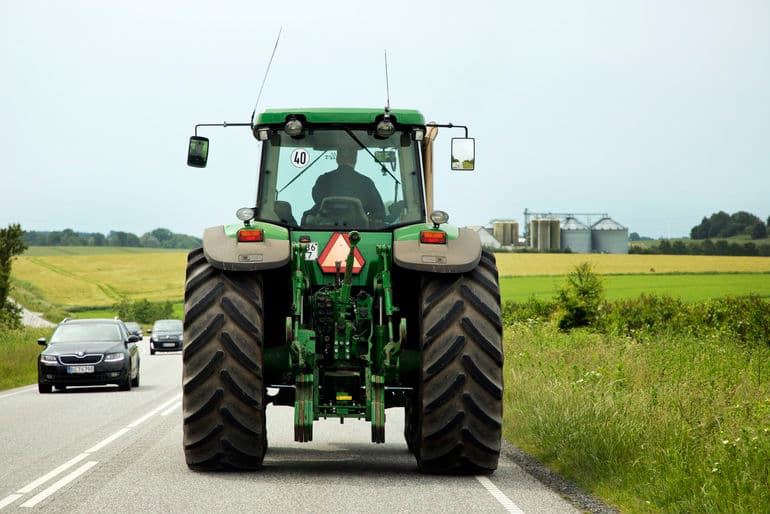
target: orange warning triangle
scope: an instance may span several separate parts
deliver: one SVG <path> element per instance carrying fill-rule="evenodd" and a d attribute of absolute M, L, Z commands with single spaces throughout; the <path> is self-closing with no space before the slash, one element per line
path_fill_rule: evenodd
<path fill-rule="evenodd" d="M 350 249 L 349 236 L 345 233 L 334 233 L 327 244 L 317 261 L 321 269 L 325 273 L 332 273 L 336 272 L 336 262 L 340 260 L 340 271 L 344 273 L 346 260 Z M 365 262 L 357 247 L 354 249 L 354 257 L 352 273 L 358 274 L 364 266 Z"/>

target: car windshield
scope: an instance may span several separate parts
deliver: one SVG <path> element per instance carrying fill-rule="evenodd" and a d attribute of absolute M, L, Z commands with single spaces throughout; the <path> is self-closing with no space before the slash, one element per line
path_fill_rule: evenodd
<path fill-rule="evenodd" d="M 409 133 L 397 132 L 385 139 L 378 138 L 364 130 L 337 129 L 310 129 L 302 138 L 291 137 L 280 130 L 264 144 L 258 206 L 257 219 L 293 227 L 327 229 L 380 229 L 424 220 L 418 146 Z"/>
<path fill-rule="evenodd" d="M 50 344 L 61 343 L 94 341 L 105 342 L 122 342 L 121 333 L 117 325 L 113 324 L 97 323 L 80 323 L 76 324 L 65 324 L 59 326 L 51 337 Z"/>
<path fill-rule="evenodd" d="M 138 323 L 132 322 L 126 322 L 125 324 L 128 329 L 134 331 L 140 329 L 140 327 Z"/>
<path fill-rule="evenodd" d="M 153 331 L 182 331 L 182 322 L 179 320 L 160 320 L 155 322 L 153 329 Z"/>

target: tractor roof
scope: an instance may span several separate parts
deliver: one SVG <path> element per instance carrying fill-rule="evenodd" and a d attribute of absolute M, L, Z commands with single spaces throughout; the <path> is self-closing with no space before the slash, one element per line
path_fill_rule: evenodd
<path fill-rule="evenodd" d="M 366 124 L 375 122 L 385 111 L 381 108 L 298 108 L 294 109 L 267 109 L 258 116 L 256 125 L 284 124 L 288 115 L 302 115 L 310 123 L 333 123 L 356 124 Z M 404 109 L 395 109 L 390 111 L 391 116 L 395 118 L 397 123 L 407 125 L 425 125 L 424 117 L 418 110 Z"/>

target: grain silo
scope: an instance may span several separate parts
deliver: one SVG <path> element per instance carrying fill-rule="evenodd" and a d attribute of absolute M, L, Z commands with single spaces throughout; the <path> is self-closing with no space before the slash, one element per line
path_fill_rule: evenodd
<path fill-rule="evenodd" d="M 546 251 L 550 250 L 551 238 L 550 232 L 551 228 L 550 220 L 546 219 L 538 219 L 537 222 L 538 242 L 537 249 L 541 251 Z"/>
<path fill-rule="evenodd" d="M 537 249 L 539 244 L 538 235 L 538 219 L 534 219 L 529 222 L 529 242 L 530 248 Z"/>
<path fill-rule="evenodd" d="M 511 245 L 519 245 L 519 226 L 518 222 L 513 221 L 508 223 L 506 228 L 509 232 L 510 242 Z"/>
<path fill-rule="evenodd" d="M 560 219 L 552 219 L 548 220 L 549 224 L 550 234 L 550 241 L 549 250 L 554 251 L 559 250 L 561 247 L 560 240 L 561 242 L 560 231 Z"/>
<path fill-rule="evenodd" d="M 493 224 L 493 237 L 502 245 L 506 245 L 511 243 L 507 241 L 505 230 L 505 222 L 499 221 L 495 221 Z"/>
<path fill-rule="evenodd" d="M 591 253 L 592 245 L 591 228 L 572 217 L 567 217 L 560 230 L 561 236 L 561 249 L 565 250 L 568 249 L 573 253 Z"/>
<path fill-rule="evenodd" d="M 606 217 L 596 222 L 591 228 L 593 251 L 599 253 L 628 254 L 628 229 L 610 218 Z"/>
<path fill-rule="evenodd" d="M 518 223 L 511 221 L 495 221 L 493 224 L 493 235 L 501 244 L 506 246 L 513 245 L 518 243 Z"/>

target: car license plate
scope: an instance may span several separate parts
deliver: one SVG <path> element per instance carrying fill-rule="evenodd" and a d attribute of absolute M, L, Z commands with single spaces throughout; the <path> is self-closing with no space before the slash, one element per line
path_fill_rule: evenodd
<path fill-rule="evenodd" d="M 75 374 L 94 373 L 94 365 L 77 365 L 75 366 L 68 366 L 67 371 L 71 374 Z"/>
<path fill-rule="evenodd" d="M 162 346 L 165 347 L 175 347 L 176 345 L 176 343 L 163 343 Z"/>

